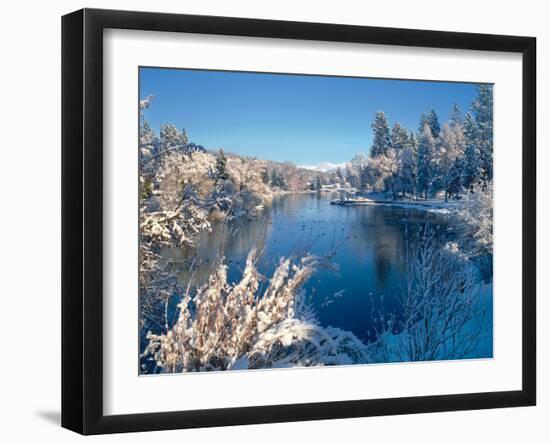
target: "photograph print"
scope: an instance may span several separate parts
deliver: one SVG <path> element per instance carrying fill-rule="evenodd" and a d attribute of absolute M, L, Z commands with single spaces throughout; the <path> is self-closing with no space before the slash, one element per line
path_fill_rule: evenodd
<path fill-rule="evenodd" d="M 139 67 L 139 196 L 139 375 L 259 369 L 273 369 L 493 358 L 493 84 L 455 82 Z"/>

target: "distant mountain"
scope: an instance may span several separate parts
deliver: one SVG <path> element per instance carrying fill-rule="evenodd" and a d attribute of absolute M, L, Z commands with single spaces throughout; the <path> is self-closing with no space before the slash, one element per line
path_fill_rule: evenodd
<path fill-rule="evenodd" d="M 301 168 L 315 171 L 320 172 L 331 172 L 337 170 L 337 168 L 341 168 L 343 169 L 349 164 L 348 162 L 338 163 L 324 162 L 322 162 L 316 165 L 300 165 L 297 167 Z"/>

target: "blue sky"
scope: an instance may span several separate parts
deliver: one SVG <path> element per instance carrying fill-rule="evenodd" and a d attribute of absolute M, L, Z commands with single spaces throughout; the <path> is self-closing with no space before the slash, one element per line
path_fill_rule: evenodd
<path fill-rule="evenodd" d="M 409 129 L 417 130 L 419 115 L 432 107 L 438 115 L 441 123 L 447 120 L 452 106 L 456 102 L 465 113 L 476 94 L 475 84 L 313 76 L 149 68 L 140 68 L 140 99 L 152 94 L 155 100 L 144 115 L 157 132 L 162 123 L 172 123 L 187 130 L 191 141 L 211 149 L 222 148 L 227 151 L 249 156 L 310 165 L 325 162 L 339 163 L 350 160 L 357 152 L 368 153 L 372 140 L 371 122 L 376 111 L 383 109 L 391 124 L 398 122 Z"/>

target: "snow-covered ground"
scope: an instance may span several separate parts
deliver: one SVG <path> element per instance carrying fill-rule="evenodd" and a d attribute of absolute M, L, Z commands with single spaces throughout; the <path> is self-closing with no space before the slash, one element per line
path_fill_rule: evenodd
<path fill-rule="evenodd" d="M 346 206 L 377 205 L 388 205 L 406 208 L 410 208 L 428 211 L 428 212 L 445 214 L 450 212 L 457 207 L 457 202 L 450 200 L 446 202 L 442 199 L 412 200 L 405 199 L 401 200 L 394 200 L 386 196 L 386 194 L 382 192 L 372 192 L 363 197 L 355 197 L 344 199 L 338 199 L 331 201 L 331 204 Z"/>

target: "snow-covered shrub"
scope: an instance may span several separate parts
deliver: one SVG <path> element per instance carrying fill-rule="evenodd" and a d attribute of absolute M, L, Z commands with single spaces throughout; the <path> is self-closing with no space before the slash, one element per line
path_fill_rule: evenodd
<path fill-rule="evenodd" d="M 473 186 L 471 191 L 467 191 L 460 201 L 457 213 L 460 221 L 460 232 L 461 236 L 459 240 L 461 248 L 471 259 L 478 266 L 483 277 L 487 281 L 492 281 L 493 265 L 493 182 L 479 182 Z"/>
<path fill-rule="evenodd" d="M 487 319 L 480 293 L 481 286 L 477 283 L 473 268 L 468 260 L 452 248 L 446 248 L 437 243 L 434 230 L 426 224 L 414 239 L 409 239 L 406 246 L 404 275 L 400 290 L 396 297 L 399 307 L 399 312 L 381 315 L 378 339 L 370 347 L 377 361 L 416 361 L 472 358 L 477 356 L 480 343 L 487 339 Z"/>
<path fill-rule="evenodd" d="M 167 210 L 163 211 L 149 212 L 141 211 L 140 218 L 141 218 L 140 231 L 142 242 L 156 247 L 165 246 L 191 246 L 193 243 L 193 237 L 199 234 L 201 231 L 210 229 L 210 224 L 207 218 L 207 213 L 190 200 L 185 200 L 171 212 Z"/>
<path fill-rule="evenodd" d="M 181 291 L 177 283 L 177 279 L 174 273 L 169 271 L 168 260 L 152 250 L 149 244 L 141 244 L 139 251 L 139 303 L 140 347 L 143 348 L 147 344 L 146 332 L 151 330 L 160 331 L 167 329 L 168 319 L 168 308 L 169 304 Z"/>
<path fill-rule="evenodd" d="M 478 255 L 488 253 L 492 254 L 493 246 L 493 182 L 479 182 L 473 186 L 471 191 L 466 192 L 459 204 L 458 213 L 459 218 L 464 222 L 464 229 L 462 242 L 473 255 Z"/>
<path fill-rule="evenodd" d="M 222 261 L 210 276 L 209 281 L 192 296 L 189 286 L 179 305 L 179 316 L 174 325 L 163 334 L 148 334 L 149 343 L 143 355 L 145 361 L 154 361 L 160 370 L 166 372 L 180 372 L 336 364 L 365 362 L 368 358 L 365 346 L 353 334 L 334 328 L 323 328 L 318 324 L 312 311 L 305 302 L 302 286 L 314 271 L 319 262 L 315 256 L 305 256 L 293 260 L 283 257 L 265 288 L 261 287 L 262 276 L 257 271 L 256 264 L 259 254 L 257 249 L 253 249 L 249 255 L 240 281 L 230 285 L 227 280 L 227 267 Z"/>

